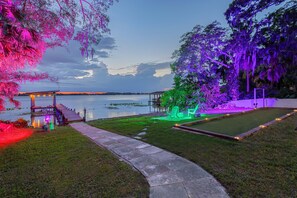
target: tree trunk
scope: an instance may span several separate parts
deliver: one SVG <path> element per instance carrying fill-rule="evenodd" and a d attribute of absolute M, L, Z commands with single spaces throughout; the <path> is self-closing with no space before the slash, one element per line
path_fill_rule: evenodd
<path fill-rule="evenodd" d="M 250 91 L 250 79 L 249 72 L 247 69 L 246 74 L 246 92 L 249 93 Z"/>

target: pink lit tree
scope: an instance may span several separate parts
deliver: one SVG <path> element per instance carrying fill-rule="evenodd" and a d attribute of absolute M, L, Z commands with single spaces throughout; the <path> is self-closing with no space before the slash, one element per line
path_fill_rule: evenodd
<path fill-rule="evenodd" d="M 0 0 L 0 110 L 4 110 L 4 102 L 5 98 L 16 105 L 19 105 L 13 98 L 18 93 L 19 87 L 19 83 L 27 81 L 33 81 L 50 78 L 44 73 L 37 74 L 23 71 L 25 69 L 29 69 L 36 66 L 40 61 L 45 53 L 46 49 L 66 45 L 70 39 L 77 40 L 81 45 L 80 49 L 83 56 L 93 56 L 95 52 L 93 46 L 99 44 L 102 34 L 110 32 L 107 26 L 109 20 L 106 11 L 112 5 L 114 0 L 48 0 Z"/>

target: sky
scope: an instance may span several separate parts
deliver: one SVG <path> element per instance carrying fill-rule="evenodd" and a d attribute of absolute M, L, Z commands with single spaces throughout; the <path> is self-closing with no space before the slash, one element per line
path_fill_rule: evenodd
<path fill-rule="evenodd" d="M 105 36 L 97 47 L 97 53 L 93 60 L 83 58 L 80 54 L 78 42 L 70 41 L 69 45 L 63 48 L 59 47 L 47 50 L 46 54 L 40 64 L 35 69 L 35 71 L 46 72 L 50 75 L 59 78 L 58 82 L 39 81 L 32 83 L 26 83 L 21 86 L 21 91 L 36 91 L 57 89 L 63 91 L 93 91 L 116 92 L 148 92 L 166 90 L 171 89 L 173 82 L 173 76 L 170 70 L 170 65 L 173 61 L 171 57 L 173 52 L 178 49 L 180 45 L 179 41 L 181 36 L 185 33 L 191 31 L 194 26 L 198 25 L 206 25 L 216 20 L 224 26 L 227 26 L 224 15 L 225 11 L 233 0 L 120 0 L 109 9 L 108 14 L 110 18 L 109 28 L 111 33 Z"/>

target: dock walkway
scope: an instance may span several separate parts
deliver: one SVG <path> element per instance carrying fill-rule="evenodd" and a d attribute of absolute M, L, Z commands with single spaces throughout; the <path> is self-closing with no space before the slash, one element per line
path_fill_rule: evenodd
<path fill-rule="evenodd" d="M 68 108 L 64 105 L 62 104 L 58 104 L 57 106 L 56 104 L 56 108 L 63 116 L 63 120 L 64 118 L 65 123 L 69 123 L 74 122 L 83 121 L 83 117 L 82 119 L 75 111 Z"/>

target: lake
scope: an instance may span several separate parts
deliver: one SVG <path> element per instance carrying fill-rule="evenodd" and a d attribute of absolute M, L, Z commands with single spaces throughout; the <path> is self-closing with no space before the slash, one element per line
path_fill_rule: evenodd
<path fill-rule="evenodd" d="M 80 113 L 81 116 L 83 116 L 83 110 L 85 107 L 87 111 L 86 118 L 87 121 L 96 119 L 117 117 L 134 115 L 150 113 L 156 110 L 148 105 L 149 95 L 62 95 L 64 96 L 58 95 L 57 98 L 57 104 L 61 103 L 70 108 L 75 110 Z M 21 102 L 21 109 L 8 110 L 4 112 L 0 112 L 0 120 L 9 120 L 13 121 L 21 117 L 26 120 L 30 121 L 31 117 L 30 112 L 30 100 L 29 96 L 18 96 L 14 98 Z M 45 97 L 41 96 L 36 98 L 36 106 L 46 106 L 52 104 L 52 97 Z M 6 104 L 6 108 L 11 108 L 14 107 L 10 104 Z"/>

